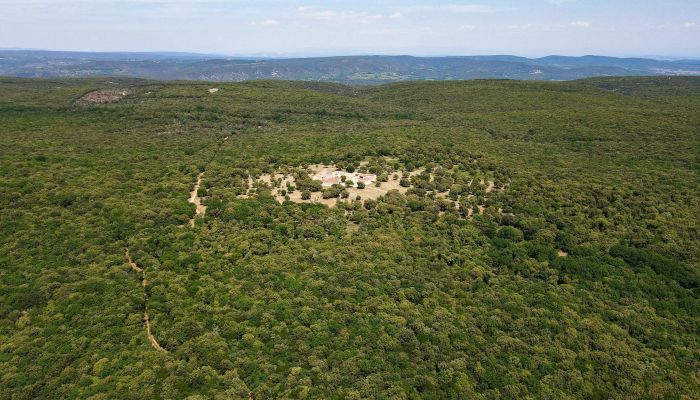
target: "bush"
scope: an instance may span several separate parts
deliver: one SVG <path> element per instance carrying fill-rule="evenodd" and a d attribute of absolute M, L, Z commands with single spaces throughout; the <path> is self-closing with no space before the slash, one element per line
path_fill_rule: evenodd
<path fill-rule="evenodd" d="M 509 226 L 504 226 L 499 229 L 498 233 L 498 237 L 511 240 L 515 242 L 521 242 L 524 238 L 523 232 L 516 228 Z"/>
<path fill-rule="evenodd" d="M 410 199 L 412 200 L 408 200 L 407 204 L 411 210 L 412 211 L 419 211 L 423 209 L 423 205 L 420 200 L 414 199 Z"/>
<path fill-rule="evenodd" d="M 377 205 L 378 204 L 376 200 L 372 199 L 367 199 L 366 201 L 365 199 L 364 205 L 365 209 L 370 210 L 374 209 Z"/>
<path fill-rule="evenodd" d="M 71 205 L 76 201 L 77 197 L 75 194 L 63 194 L 56 199 L 55 204 L 65 208 Z"/>

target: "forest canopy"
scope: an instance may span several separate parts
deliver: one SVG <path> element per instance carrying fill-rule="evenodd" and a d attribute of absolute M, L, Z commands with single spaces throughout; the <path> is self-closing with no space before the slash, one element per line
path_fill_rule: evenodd
<path fill-rule="evenodd" d="M 220 84 L 119 79 L 0 79 L 0 247 L 0 398 L 188 399 L 269 398 L 385 399 L 506 398 L 604 399 L 613 398 L 692 399 L 700 392 L 700 135 L 700 78 L 603 78 L 570 82 L 406 82 L 368 88 L 316 83 L 272 81 Z M 328 165 L 345 172 L 374 174 L 387 191 L 374 199 L 368 194 L 377 184 L 323 186 L 307 172 L 310 165 Z M 331 207 L 320 203 L 325 196 L 337 203 Z"/>

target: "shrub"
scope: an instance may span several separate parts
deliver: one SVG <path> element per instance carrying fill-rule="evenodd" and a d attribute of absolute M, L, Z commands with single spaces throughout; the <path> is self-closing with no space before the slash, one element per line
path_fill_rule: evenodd
<path fill-rule="evenodd" d="M 367 199 L 364 203 L 364 205 L 365 209 L 369 210 L 374 209 L 377 205 L 378 204 L 376 200 L 372 199 Z"/>

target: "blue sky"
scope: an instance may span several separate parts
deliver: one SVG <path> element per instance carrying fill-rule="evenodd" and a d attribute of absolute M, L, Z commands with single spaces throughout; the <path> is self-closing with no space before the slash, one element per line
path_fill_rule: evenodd
<path fill-rule="evenodd" d="M 622 56 L 677 56 L 700 57 L 700 0 L 588 0 L 410 1 L 380 0 L 376 1 L 203 0 L 0 0 L 0 48 L 32 48 L 91 51 L 179 51 L 243 55 L 299 56 L 312 55 L 370 54 L 459 55 L 488 54 L 511 54 L 529 56 L 553 54 L 575 55 L 594 54 Z"/>

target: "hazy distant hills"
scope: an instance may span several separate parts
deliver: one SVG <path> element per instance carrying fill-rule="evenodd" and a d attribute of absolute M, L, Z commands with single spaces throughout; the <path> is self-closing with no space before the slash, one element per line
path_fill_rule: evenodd
<path fill-rule="evenodd" d="M 115 53 L 59 52 L 32 50 L 0 50 L 0 75 L 23 77 L 64 77 L 119 76 L 172 80 L 240 81 L 258 79 L 307 80 L 362 84 L 373 84 L 406 80 L 506 79 L 535 80 L 567 80 L 605 76 L 661 75 L 700 75 L 700 60 L 667 61 L 641 58 L 621 58 L 594 56 L 575 57 L 551 56 L 533 59 L 506 55 L 451 57 L 373 56 L 353 56 L 277 59 L 228 58 L 224 56 L 183 53 Z"/>

